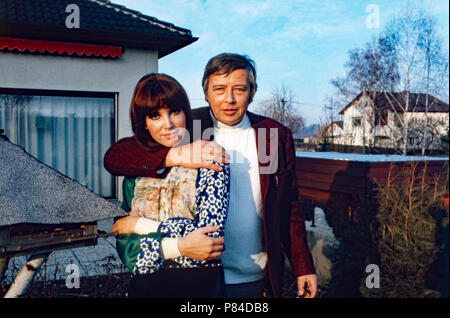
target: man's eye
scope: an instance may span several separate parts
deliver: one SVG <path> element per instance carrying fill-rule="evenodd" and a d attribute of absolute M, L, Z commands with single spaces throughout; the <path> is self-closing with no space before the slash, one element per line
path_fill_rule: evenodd
<path fill-rule="evenodd" d="M 219 92 L 219 93 L 224 91 L 224 88 L 220 87 L 221 88 L 215 88 L 214 90 L 215 92 Z"/>

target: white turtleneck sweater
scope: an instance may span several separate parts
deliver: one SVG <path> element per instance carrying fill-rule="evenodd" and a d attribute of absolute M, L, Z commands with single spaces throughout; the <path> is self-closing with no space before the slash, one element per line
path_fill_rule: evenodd
<path fill-rule="evenodd" d="M 223 147 L 229 155 L 231 160 L 230 167 L 230 194 L 228 214 L 225 229 L 225 248 L 221 258 L 225 273 L 225 283 L 234 284 L 251 282 L 264 278 L 267 261 L 263 240 L 262 199 L 260 184 L 258 159 L 255 133 L 246 114 L 239 124 L 229 126 L 217 121 L 211 112 L 211 117 L 214 124 L 214 141 Z"/>

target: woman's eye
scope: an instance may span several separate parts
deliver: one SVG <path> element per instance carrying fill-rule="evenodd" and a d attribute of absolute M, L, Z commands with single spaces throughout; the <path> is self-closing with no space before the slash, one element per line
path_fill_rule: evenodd
<path fill-rule="evenodd" d="M 148 116 L 149 118 L 153 120 L 157 120 L 159 117 L 159 115 L 157 114 L 152 114 Z"/>
<path fill-rule="evenodd" d="M 174 114 L 179 114 L 181 111 L 181 109 L 174 109 L 176 110 L 172 110 L 171 113 Z"/>

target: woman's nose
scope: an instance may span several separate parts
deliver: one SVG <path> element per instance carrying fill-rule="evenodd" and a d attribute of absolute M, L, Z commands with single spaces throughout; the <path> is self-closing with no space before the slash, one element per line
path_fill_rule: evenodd
<path fill-rule="evenodd" d="M 169 116 L 163 116 L 163 122 L 164 128 L 168 128 L 169 129 L 173 127 L 173 123 L 171 117 Z"/>

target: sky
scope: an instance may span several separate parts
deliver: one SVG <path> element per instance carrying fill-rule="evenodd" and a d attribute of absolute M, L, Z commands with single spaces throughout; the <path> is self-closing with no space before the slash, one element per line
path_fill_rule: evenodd
<path fill-rule="evenodd" d="M 336 91 L 330 83 L 332 79 L 344 76 L 346 72 L 344 66 L 348 58 L 348 51 L 363 46 L 375 35 L 380 33 L 385 25 L 405 6 L 407 0 L 231 0 L 112 0 L 112 2 L 192 31 L 192 35 L 199 38 L 196 42 L 159 60 L 159 71 L 173 76 L 184 86 L 191 101 L 192 108 L 207 106 L 201 86 L 201 82 L 204 66 L 211 57 L 224 52 L 246 54 L 256 62 L 258 91 L 248 110 L 254 110 L 258 103 L 268 99 L 275 90 L 283 85 L 293 93 L 299 113 L 303 116 L 306 125 L 325 122 L 323 107 L 328 96 L 333 96 Z M 428 12 L 436 17 L 438 22 L 438 32 L 447 51 L 449 46 L 449 5 L 447 0 L 424 0 L 423 5 Z"/>

